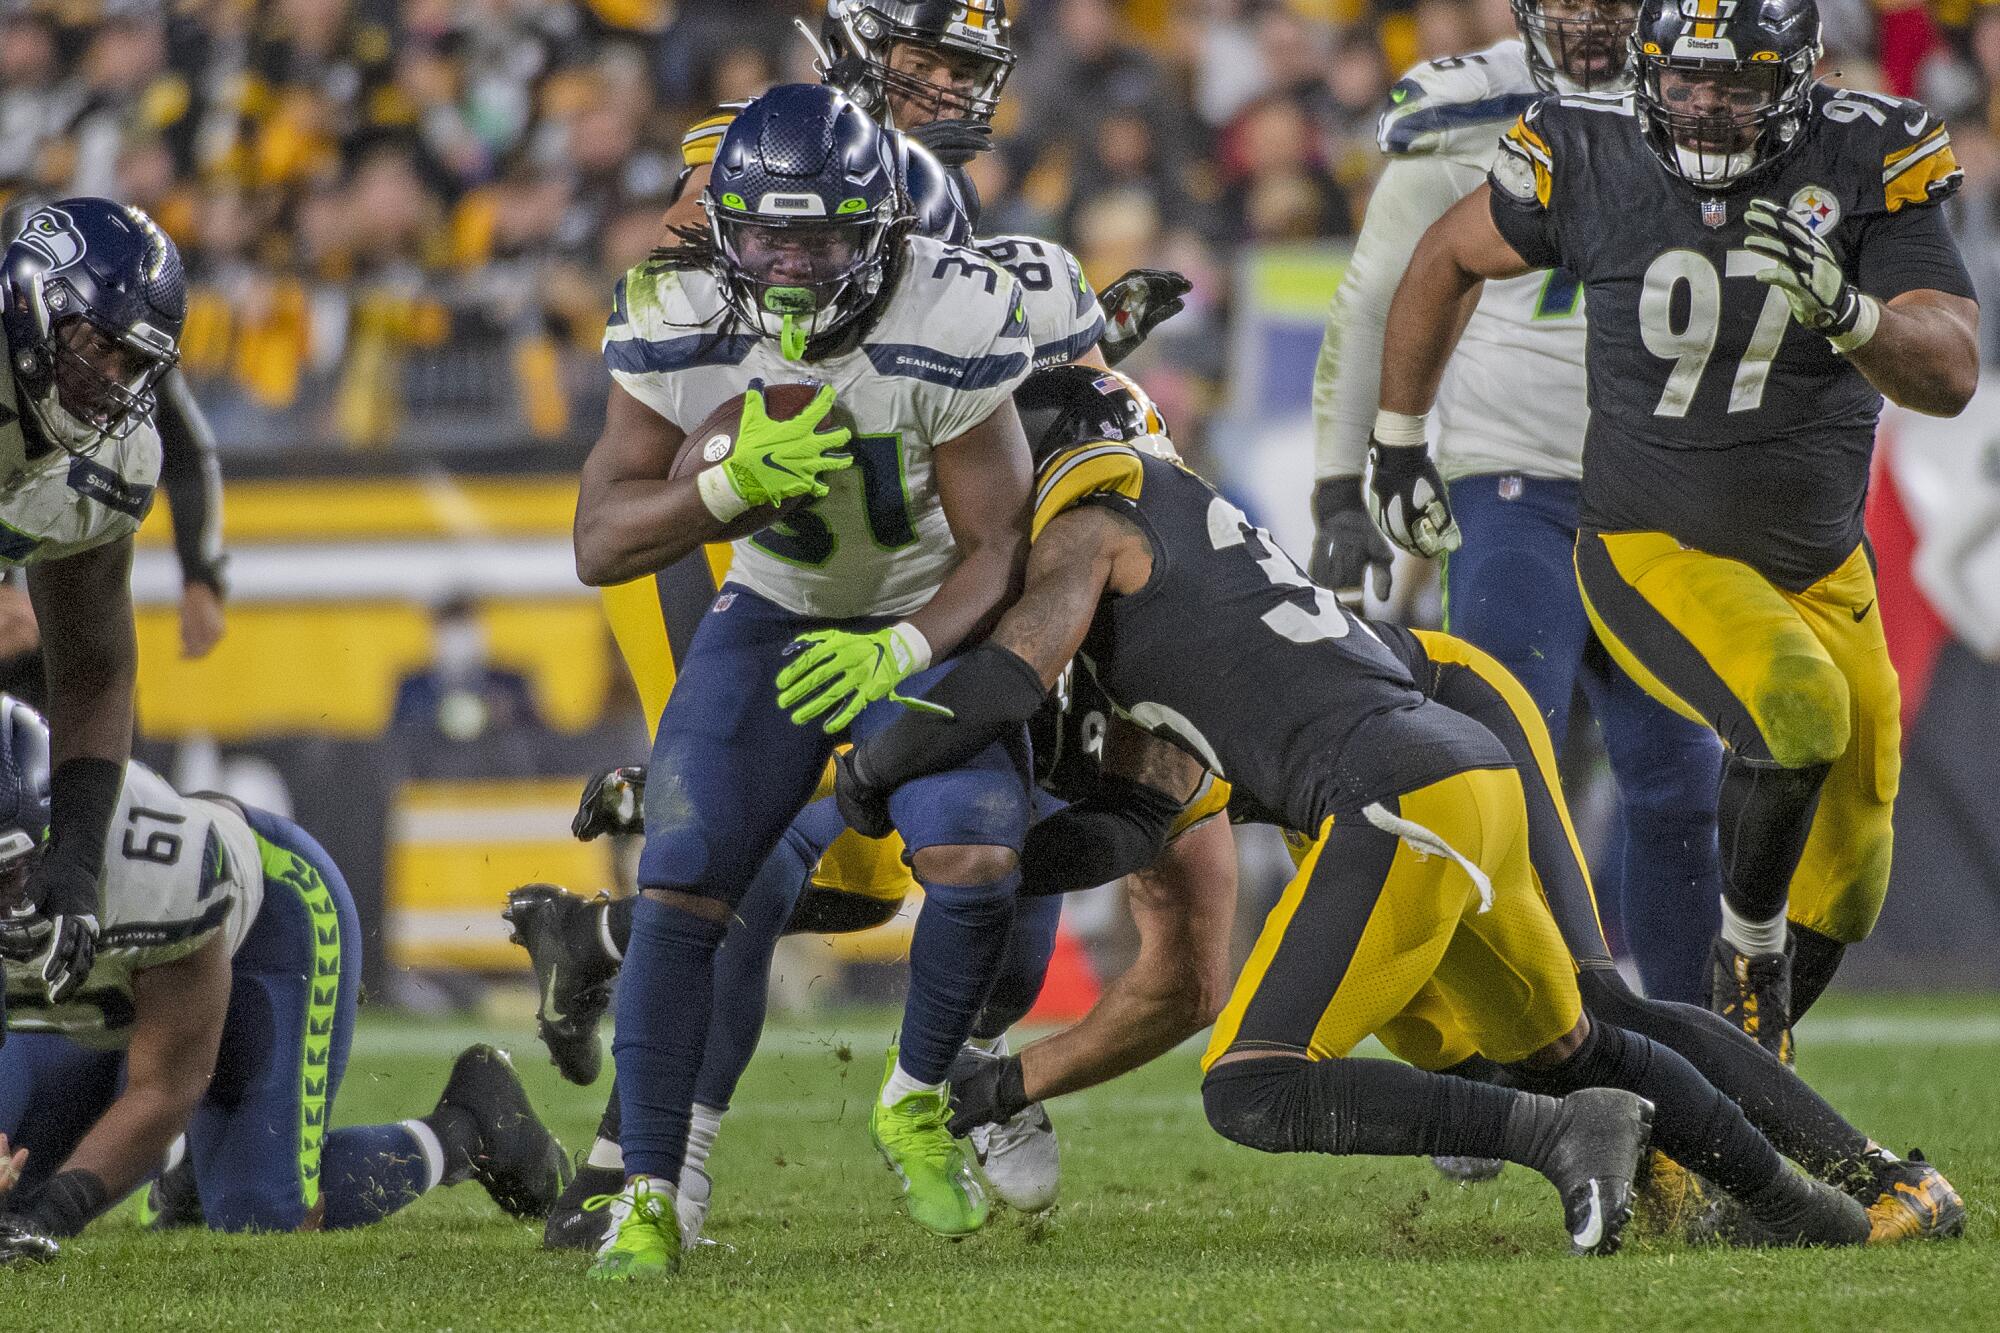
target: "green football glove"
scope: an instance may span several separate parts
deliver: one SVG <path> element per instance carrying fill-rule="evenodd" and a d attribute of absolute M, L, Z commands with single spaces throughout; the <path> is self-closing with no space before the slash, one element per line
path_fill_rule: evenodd
<path fill-rule="evenodd" d="M 828 384 L 798 416 L 776 422 L 767 415 L 761 390 L 746 393 L 733 452 L 708 472 L 719 475 L 743 511 L 758 505 L 776 506 L 799 495 L 824 497 L 829 489 L 820 476 L 853 466 L 852 455 L 837 452 L 849 443 L 853 432 L 843 427 L 817 430 L 834 406 L 834 389 Z M 707 486 L 702 490 L 712 512 L 718 508 Z M 718 517 L 733 518 L 734 514 L 718 513 Z"/>
<path fill-rule="evenodd" d="M 831 735 L 847 727 L 868 705 L 885 697 L 919 710 L 950 716 L 949 710 L 895 693 L 898 685 L 910 675 L 930 665 L 929 646 L 915 628 L 904 622 L 881 630 L 864 633 L 831 629 L 805 633 L 794 639 L 804 650 L 777 676 L 778 707 L 791 710 L 792 722 L 804 726 L 832 710 L 822 729 Z"/>
<path fill-rule="evenodd" d="M 1750 232 L 1745 244 L 1748 249 L 1773 261 L 1755 275 L 1760 280 L 1781 290 L 1797 323 L 1822 334 L 1844 352 L 1866 343 L 1879 320 L 1879 307 L 1848 281 L 1827 241 L 1782 206 L 1768 199 L 1754 199 L 1746 209 L 1745 220 Z"/>

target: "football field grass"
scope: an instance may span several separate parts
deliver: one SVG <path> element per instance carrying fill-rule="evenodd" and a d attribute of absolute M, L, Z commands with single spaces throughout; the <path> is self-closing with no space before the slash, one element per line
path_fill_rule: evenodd
<path fill-rule="evenodd" d="M 373 1230 L 261 1238 L 141 1233 L 122 1207 L 46 1269 L 0 1270 L 0 1329 L 438 1329 L 905 1330 L 1206 1329 L 1673 1330 L 2000 1329 L 2000 998 L 1829 1002 L 1801 1031 L 1803 1070 L 1860 1124 L 1899 1150 L 1919 1145 L 1953 1178 L 1971 1207 L 1968 1239 L 1875 1252 L 1747 1252 L 1642 1238 L 1612 1260 L 1569 1259 L 1554 1191 L 1519 1167 L 1471 1190 L 1448 1185 L 1423 1162 L 1264 1156 L 1220 1141 L 1201 1116 L 1192 1048 L 1107 1087 L 1051 1104 L 1064 1151 L 1063 1203 L 1040 1220 L 1000 1214 L 983 1234 L 957 1245 L 929 1238 L 896 1212 L 894 1183 L 868 1145 L 864 1118 L 892 1018 L 878 1010 L 774 1029 L 743 1087 L 710 1163 L 717 1182 L 710 1236 L 672 1284 L 612 1288 L 583 1280 L 584 1257 L 541 1253 L 538 1230 L 503 1218 L 475 1184 L 435 1193 Z M 586 1091 L 559 1082 L 528 1030 L 457 1022 L 365 1020 L 335 1115 L 345 1125 L 425 1113 L 457 1048 L 483 1038 L 510 1045 L 544 1115 L 572 1149 L 586 1145 L 608 1081 Z"/>

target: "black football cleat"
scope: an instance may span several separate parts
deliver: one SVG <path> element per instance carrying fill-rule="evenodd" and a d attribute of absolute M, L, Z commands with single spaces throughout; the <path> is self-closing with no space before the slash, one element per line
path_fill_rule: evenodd
<path fill-rule="evenodd" d="M 1964 1234 L 1967 1208 L 1951 1183 L 1915 1149 L 1906 1160 L 1878 1148 L 1870 1150 L 1863 1159 L 1865 1171 L 1852 1191 L 1866 1209 L 1871 1226 L 1868 1244 L 1883 1245 L 1913 1240 L 1959 1238 Z"/>
<path fill-rule="evenodd" d="M 570 1163 L 559 1141 L 542 1125 L 506 1053 L 484 1043 L 470 1047 L 459 1056 L 438 1102 L 437 1113 L 455 1109 L 472 1119 L 477 1138 L 463 1162 L 448 1162 L 442 1184 L 453 1185 L 469 1178 L 478 1181 L 504 1211 L 518 1218 L 541 1220 L 548 1215 L 572 1177 Z"/>
<path fill-rule="evenodd" d="M 1557 1138 L 1542 1172 L 1557 1188 L 1562 1199 L 1573 1253 L 1580 1255 L 1609 1255 L 1617 1252 L 1633 1213 L 1636 1191 L 1635 1181 L 1650 1143 L 1653 1103 L 1628 1091 L 1601 1087 L 1582 1089 L 1563 1098 Z"/>
<path fill-rule="evenodd" d="M 164 1230 L 203 1226 L 205 1221 L 198 1195 L 196 1180 L 190 1155 L 183 1153 L 178 1162 L 155 1178 L 149 1185 L 141 1210 L 142 1224 L 151 1229 Z"/>
<path fill-rule="evenodd" d="M 1710 1009 L 1747 1034 L 1787 1066 L 1795 1062 L 1790 1018 L 1791 1002 L 1791 956 L 1784 952 L 1752 956 L 1742 954 L 1720 936 L 1714 939 L 1711 958 Z"/>
<path fill-rule="evenodd" d="M 527 949 L 538 987 L 537 1030 L 558 1071 L 568 1081 L 588 1087 L 601 1073 L 602 1055 L 597 1029 L 609 1003 L 618 965 L 600 948 L 579 947 L 578 940 L 595 940 L 595 932 L 584 918 L 602 909 L 604 894 L 590 900 L 550 884 L 528 884 L 511 891 L 502 915 L 512 928 L 511 940 Z"/>
<path fill-rule="evenodd" d="M 542 1248 L 549 1250 L 574 1250 L 595 1253 L 601 1246 L 610 1221 L 610 1209 L 585 1210 L 584 1203 L 595 1196 L 619 1194 L 625 1184 L 623 1168 L 590 1166 L 587 1162 L 580 1165 L 547 1215 Z"/>

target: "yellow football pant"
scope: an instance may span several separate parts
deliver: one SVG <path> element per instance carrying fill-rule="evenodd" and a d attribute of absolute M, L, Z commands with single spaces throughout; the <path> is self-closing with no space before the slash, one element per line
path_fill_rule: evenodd
<path fill-rule="evenodd" d="M 1873 572 L 1864 549 L 1857 547 L 1839 568 L 1801 592 L 1782 589 L 1742 562 L 1691 550 L 1661 532 L 1584 533 L 1578 535 L 1575 564 L 1587 612 L 1612 657 L 1651 695 L 1686 716 L 1710 726 L 1738 754 L 1791 768 L 1830 763 L 1806 848 L 1790 884 L 1788 918 L 1840 942 L 1854 944 L 1870 933 L 1886 893 L 1892 850 L 1891 820 L 1900 771 L 1899 688 L 1882 629 Z"/>

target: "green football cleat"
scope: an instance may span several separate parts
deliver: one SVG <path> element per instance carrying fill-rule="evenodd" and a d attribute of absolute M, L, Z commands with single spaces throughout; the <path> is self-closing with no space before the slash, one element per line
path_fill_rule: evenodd
<path fill-rule="evenodd" d="M 871 1139 L 902 1184 L 910 1217 L 933 1234 L 955 1238 L 976 1232 L 986 1223 L 990 1208 L 988 1190 L 964 1144 L 950 1135 L 947 1091 L 909 1093 L 890 1106 L 883 1106 L 878 1094 L 870 1115 Z M 897 1051 L 891 1047 L 883 1082 L 895 1069 Z"/>
<path fill-rule="evenodd" d="M 589 1279 L 607 1281 L 666 1278 L 679 1270 L 681 1254 L 680 1231 L 671 1195 L 653 1188 L 653 1178 L 641 1177 L 630 1180 L 619 1194 L 594 1196 L 583 1204 L 588 1212 L 609 1208 L 610 1218 L 605 1237 L 588 1272 Z"/>

